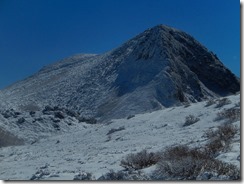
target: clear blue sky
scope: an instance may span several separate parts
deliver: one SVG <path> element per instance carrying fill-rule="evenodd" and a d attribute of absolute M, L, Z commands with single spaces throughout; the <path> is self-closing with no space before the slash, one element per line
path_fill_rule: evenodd
<path fill-rule="evenodd" d="M 165 24 L 182 30 L 190 34 L 218 56 L 222 62 L 238 76 L 240 76 L 240 1 L 236 0 L 132 0 L 0 0 L 0 86 L 2 88 L 18 80 L 20 80 L 34 73 L 44 66 L 66 57 L 79 53 L 102 53 L 119 46 L 124 42 L 142 32 L 146 29 L 159 24 Z"/>

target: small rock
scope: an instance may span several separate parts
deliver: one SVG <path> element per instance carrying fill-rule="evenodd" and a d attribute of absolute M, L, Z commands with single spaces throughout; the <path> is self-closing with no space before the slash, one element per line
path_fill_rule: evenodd
<path fill-rule="evenodd" d="M 126 118 L 129 119 L 130 119 L 136 116 L 134 115 L 130 115 Z"/>
<path fill-rule="evenodd" d="M 59 123 L 60 121 L 60 119 L 53 119 L 51 120 L 55 123 Z"/>
<path fill-rule="evenodd" d="M 73 124 L 71 122 L 67 122 L 67 125 L 71 126 Z"/>
<path fill-rule="evenodd" d="M 52 174 L 48 177 L 60 177 L 60 175 L 56 174 Z"/>
<path fill-rule="evenodd" d="M 217 174 L 209 172 L 203 172 L 205 173 L 201 173 L 201 174 L 197 176 L 196 180 L 208 180 Z"/>
<path fill-rule="evenodd" d="M 78 114 L 75 112 L 70 110 L 66 110 L 66 114 L 69 116 L 74 117 L 78 117 Z"/>
<path fill-rule="evenodd" d="M 80 164 L 84 164 L 86 163 L 80 160 L 77 162 Z"/>
<path fill-rule="evenodd" d="M 23 118 L 18 119 L 17 122 L 19 124 L 23 124 L 25 122 L 25 118 L 21 117 Z"/>
<path fill-rule="evenodd" d="M 83 172 L 78 173 L 80 174 L 75 175 L 73 180 L 95 180 L 94 175 L 93 177 L 91 173 L 82 171 Z"/>
<path fill-rule="evenodd" d="M 53 126 L 56 130 L 60 130 L 60 126 L 58 124 L 54 123 Z"/>
<path fill-rule="evenodd" d="M 64 119 L 65 117 L 65 115 L 60 111 L 58 111 L 54 113 L 55 117 L 60 119 Z"/>
<path fill-rule="evenodd" d="M 47 163 L 43 166 L 39 168 L 41 169 L 45 169 L 49 167 L 49 164 Z"/>
<path fill-rule="evenodd" d="M 28 113 L 32 116 L 34 116 L 36 112 L 35 111 L 31 111 Z"/>
<path fill-rule="evenodd" d="M 37 141 L 38 140 L 33 140 L 31 143 L 31 145 L 35 144 Z"/>

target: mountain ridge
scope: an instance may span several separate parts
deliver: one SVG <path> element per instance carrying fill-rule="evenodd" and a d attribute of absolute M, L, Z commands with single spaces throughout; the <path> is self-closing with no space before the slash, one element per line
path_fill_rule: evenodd
<path fill-rule="evenodd" d="M 103 54 L 85 54 L 73 56 L 41 69 L 38 73 L 5 89 L 0 91 L 0 99 L 3 101 L 2 106 L 12 107 L 21 109 L 24 106 L 35 106 L 40 107 L 51 104 L 53 105 L 64 106 L 78 110 L 85 116 L 95 116 L 102 119 L 121 118 L 133 114 L 142 113 L 182 104 L 182 103 L 195 102 L 210 98 L 232 94 L 240 90 L 240 84 L 236 76 L 221 63 L 215 54 L 209 51 L 191 36 L 179 30 L 162 25 L 159 25 L 147 30 L 126 42 L 119 47 Z"/>

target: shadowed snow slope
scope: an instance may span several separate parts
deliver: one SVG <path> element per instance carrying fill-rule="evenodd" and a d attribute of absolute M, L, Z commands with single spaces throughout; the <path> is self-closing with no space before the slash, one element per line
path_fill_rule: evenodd
<path fill-rule="evenodd" d="M 216 55 L 209 51 L 192 37 L 184 32 L 162 25 L 160 25 L 147 30 L 125 43 L 120 47 L 109 52 L 100 55 L 90 54 L 80 54 L 51 65 L 44 68 L 37 73 L 24 80 L 18 82 L 1 91 L 0 92 L 1 107 L 4 108 L 8 107 L 24 111 L 41 108 L 46 105 L 65 107 L 79 111 L 82 115 L 89 116 L 94 116 L 102 120 L 114 118 L 122 118 L 132 114 L 149 112 L 167 107 L 176 106 L 186 102 L 194 102 L 201 101 L 207 98 L 228 95 L 239 91 L 240 87 L 239 81 L 219 60 Z"/>

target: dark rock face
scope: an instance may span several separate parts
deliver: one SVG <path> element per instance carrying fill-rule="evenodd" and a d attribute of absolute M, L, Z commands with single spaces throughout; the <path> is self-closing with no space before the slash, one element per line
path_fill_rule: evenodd
<path fill-rule="evenodd" d="M 5 106 L 15 106 L 24 108 L 26 106 L 44 106 L 48 104 L 59 106 L 67 106 L 72 109 L 77 110 L 83 115 L 92 117 L 93 116 L 104 118 L 113 118 L 126 117 L 131 114 L 141 113 L 158 109 L 172 106 L 187 102 L 194 102 L 201 101 L 210 97 L 223 96 L 235 93 L 240 90 L 240 83 L 237 77 L 220 62 L 216 55 L 203 46 L 191 36 L 181 31 L 162 25 L 160 25 L 147 30 L 125 43 L 120 47 L 104 54 L 100 55 L 80 55 L 69 58 L 55 64 L 46 67 L 36 74 L 26 79 L 11 86 L 0 92 L 0 98 L 4 103 Z"/>
<path fill-rule="evenodd" d="M 129 57 L 125 58 L 125 60 L 118 70 L 119 75 L 115 82 L 120 86 L 120 93 L 124 94 L 126 90 L 129 92 L 139 86 L 144 85 L 153 80 L 158 74 L 164 70 L 164 74 L 170 76 L 176 86 L 177 92 L 182 94 L 182 92 L 191 93 L 198 100 L 205 95 L 201 85 L 202 84 L 213 92 L 219 95 L 226 95 L 240 91 L 240 85 L 238 80 L 235 75 L 230 72 L 219 60 L 216 55 L 209 51 L 192 37 L 183 32 L 164 26 L 160 25 L 146 31 L 134 39 L 138 42 L 132 49 L 134 50 Z M 184 101 L 183 95 L 177 95 L 181 100 L 179 101 Z M 131 45 L 130 42 L 136 42 L 132 40 L 124 46 Z M 185 90 L 190 87 L 192 91 Z M 131 63 L 130 57 L 134 59 Z"/>

